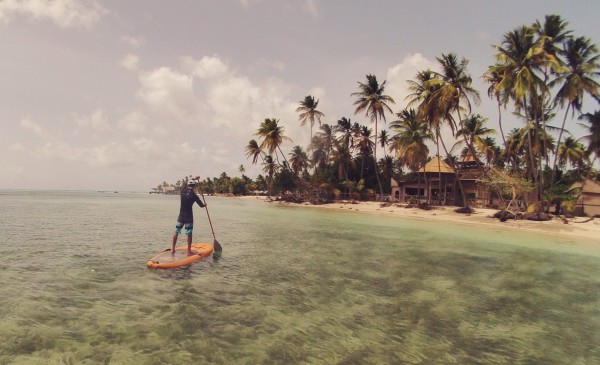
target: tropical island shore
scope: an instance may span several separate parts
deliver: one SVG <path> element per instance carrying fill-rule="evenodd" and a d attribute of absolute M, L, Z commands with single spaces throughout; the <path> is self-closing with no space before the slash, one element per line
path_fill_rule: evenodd
<path fill-rule="evenodd" d="M 499 210 L 480 208 L 476 208 L 473 214 L 461 214 L 453 211 L 457 208 L 452 206 L 434 207 L 428 211 L 414 207 L 408 207 L 404 204 L 375 202 L 371 201 L 343 201 L 332 203 L 314 205 L 309 203 L 300 204 L 275 201 L 270 204 L 278 204 L 316 209 L 329 209 L 361 213 L 394 216 L 401 218 L 419 219 L 431 221 L 441 221 L 472 225 L 485 226 L 492 228 L 502 228 L 527 231 L 555 235 L 560 235 L 580 240 L 582 244 L 592 244 L 600 246 L 600 219 L 591 219 L 587 217 L 577 217 L 564 220 L 557 218 L 545 221 L 516 220 L 512 219 L 502 222 L 492 216 Z M 263 201 L 267 203 L 266 197 L 246 196 L 241 199 L 250 199 Z"/>

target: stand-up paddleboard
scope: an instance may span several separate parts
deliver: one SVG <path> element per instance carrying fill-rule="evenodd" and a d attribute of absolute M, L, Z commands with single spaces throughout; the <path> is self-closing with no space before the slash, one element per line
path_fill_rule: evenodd
<path fill-rule="evenodd" d="M 172 268 L 189 265 L 196 261 L 209 256 L 213 251 L 213 245 L 209 243 L 200 242 L 191 244 L 192 255 L 188 255 L 187 249 L 187 245 L 176 247 L 175 254 L 172 253 L 170 248 L 157 254 L 148 260 L 147 266 L 153 268 Z"/>

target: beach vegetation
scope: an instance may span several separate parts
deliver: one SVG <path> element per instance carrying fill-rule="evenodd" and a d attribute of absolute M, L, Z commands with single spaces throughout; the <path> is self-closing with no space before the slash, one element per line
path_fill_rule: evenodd
<path fill-rule="evenodd" d="M 334 116 L 327 121 L 319 100 L 308 94 L 298 102 L 296 110 L 300 124 L 310 126 L 310 141 L 306 146 L 294 144 L 285 132 L 286 120 L 269 117 L 260 122 L 252 138 L 244 148 L 246 156 L 262 172 L 255 179 L 245 176 L 245 169 L 240 171 L 242 177 L 234 181 L 224 173 L 219 178 L 207 178 L 201 183 L 207 192 L 220 194 L 294 195 L 293 201 L 308 201 L 314 192 L 337 199 L 411 200 L 436 205 L 456 205 L 469 212 L 472 205 L 523 208 L 535 202 L 538 209 L 548 210 L 559 201 L 566 204 L 576 198 L 577 192 L 568 188 L 576 181 L 598 178 L 597 161 L 600 154 L 600 53 L 591 38 L 575 34 L 567 21 L 558 15 L 547 15 L 543 19 L 509 29 L 492 45 L 491 64 L 480 77 L 487 86 L 485 93 L 497 103 L 497 116 L 485 115 L 479 110 L 480 91 L 475 88 L 467 59 L 453 52 L 441 53 L 432 69 L 418 70 L 413 79 L 407 81 L 408 95 L 397 110 L 395 100 L 385 92 L 389 82 L 371 74 L 358 83 L 358 91 L 349 93 L 354 99 L 348 109 L 360 120 L 354 121 L 345 116 Z M 178 191 L 184 180 L 172 185 L 164 182 L 152 189 L 157 192 Z M 505 128 L 508 117 L 515 127 Z M 389 115 L 395 118 L 387 126 Z"/>

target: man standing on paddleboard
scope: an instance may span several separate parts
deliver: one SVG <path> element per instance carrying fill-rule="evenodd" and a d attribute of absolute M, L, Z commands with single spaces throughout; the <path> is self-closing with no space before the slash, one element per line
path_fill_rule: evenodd
<path fill-rule="evenodd" d="M 194 191 L 194 187 L 200 177 L 197 176 L 188 180 L 187 184 L 182 187 L 180 193 L 180 210 L 175 229 L 175 234 L 173 235 L 172 248 L 172 253 L 175 254 L 175 248 L 178 237 L 183 227 L 187 236 L 188 254 L 192 254 L 191 250 L 193 223 L 193 206 L 195 202 L 203 209 L 205 205 Z"/>

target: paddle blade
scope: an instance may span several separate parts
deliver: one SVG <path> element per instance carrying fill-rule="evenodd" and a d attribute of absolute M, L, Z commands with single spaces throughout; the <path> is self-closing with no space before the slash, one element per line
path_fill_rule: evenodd
<path fill-rule="evenodd" d="M 219 242 L 215 239 L 214 242 L 214 251 L 220 252 L 222 251 L 222 247 Z"/>

